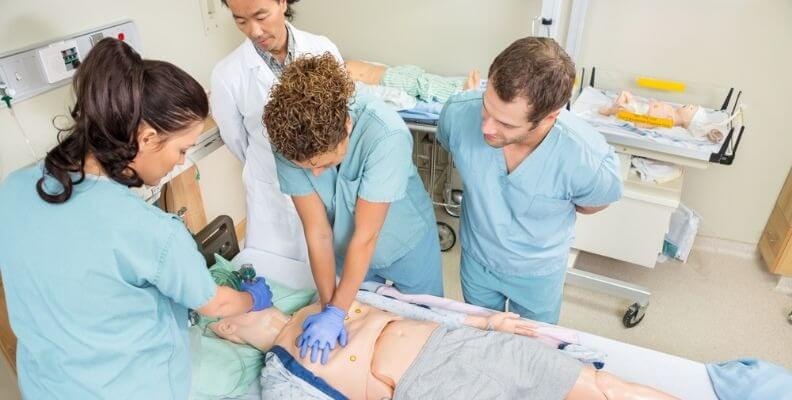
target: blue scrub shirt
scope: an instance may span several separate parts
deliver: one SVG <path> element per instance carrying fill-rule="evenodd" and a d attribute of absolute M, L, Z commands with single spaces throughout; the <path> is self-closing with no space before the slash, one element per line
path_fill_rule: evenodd
<path fill-rule="evenodd" d="M 491 147 L 485 141 L 481 132 L 482 114 L 482 92 L 467 92 L 450 98 L 443 110 L 438 124 L 437 139 L 453 155 L 454 163 L 462 178 L 464 191 L 461 220 L 461 242 L 464 254 L 473 258 L 475 262 L 497 273 L 515 276 L 544 276 L 564 270 L 573 236 L 576 215 L 575 206 L 602 206 L 618 200 L 623 192 L 618 159 L 613 150 L 596 130 L 569 112 L 563 110 L 554 126 L 540 145 L 512 172 L 508 174 L 502 150 Z"/>
<path fill-rule="evenodd" d="M 316 177 L 308 170 L 299 167 L 276 152 L 276 162 L 281 191 L 292 196 L 304 196 L 316 191 L 325 207 L 329 221 L 333 228 L 334 244 L 338 272 L 342 268 L 348 245 L 354 231 L 354 212 L 358 197 L 371 202 L 390 202 L 388 213 L 378 239 L 370 267 L 376 269 L 388 267 L 417 247 L 428 231 L 435 228 L 435 219 L 433 207 L 412 160 L 412 136 L 402 119 L 381 101 L 369 95 L 358 95 L 353 98 L 349 111 L 353 124 L 347 151 L 339 169 L 329 168 Z M 438 244 L 436 256 L 429 254 L 433 262 L 422 269 L 440 269 Z"/>
<path fill-rule="evenodd" d="M 216 287 L 192 238 L 180 220 L 143 201 L 126 187 L 104 177 L 87 176 L 84 182 L 75 186 L 71 199 L 59 205 L 46 203 L 36 193 L 36 183 L 43 173 L 40 165 L 23 169 L 11 174 L 0 186 L 0 264 L 11 325 L 18 339 L 17 358 L 19 385 L 23 397 L 33 399 L 63 398 L 68 399 L 185 399 L 189 396 L 190 374 L 187 309 L 205 306 L 216 293 Z"/>

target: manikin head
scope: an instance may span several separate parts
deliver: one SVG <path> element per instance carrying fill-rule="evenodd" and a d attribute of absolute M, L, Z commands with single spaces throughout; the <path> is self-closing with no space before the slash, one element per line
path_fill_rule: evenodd
<path fill-rule="evenodd" d="M 287 159 L 302 168 L 311 170 L 314 175 L 318 176 L 326 169 L 340 164 L 345 157 L 353 124 L 349 114 L 349 101 L 354 92 L 354 85 L 342 65 L 328 52 L 320 56 L 303 57 L 294 61 L 284 70 L 279 83 L 272 88 L 270 100 L 265 107 L 263 119 L 271 142 L 275 149 Z"/>
<path fill-rule="evenodd" d="M 538 143 L 554 124 L 563 106 L 569 101 L 575 76 L 574 64 L 566 53 L 553 39 L 533 37 L 518 39 L 497 56 L 490 67 L 488 85 L 483 97 L 482 120 L 481 128 L 486 142 L 491 146 L 498 148 L 517 143 Z"/>
<path fill-rule="evenodd" d="M 273 347 L 275 340 L 290 318 L 275 307 L 272 307 L 259 311 L 250 312 L 233 317 L 224 318 L 217 322 L 209 324 L 209 328 L 220 338 L 239 344 L 248 344 L 264 352 L 268 351 Z"/>

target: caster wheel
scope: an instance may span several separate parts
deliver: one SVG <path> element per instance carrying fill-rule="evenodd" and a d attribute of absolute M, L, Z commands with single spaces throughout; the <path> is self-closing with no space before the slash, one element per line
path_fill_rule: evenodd
<path fill-rule="evenodd" d="M 622 320 L 623 324 L 626 328 L 631 328 L 639 324 L 643 319 L 645 315 L 646 307 L 641 307 L 637 302 L 629 306 Z"/>
<path fill-rule="evenodd" d="M 450 216 L 457 218 L 460 216 L 460 210 L 459 206 L 448 206 L 448 205 L 443 207 L 446 213 Z"/>
<path fill-rule="evenodd" d="M 444 193 L 444 202 L 453 205 L 448 205 L 444 206 L 444 209 L 447 214 L 453 217 L 457 218 L 460 216 L 461 208 L 462 197 L 463 193 L 462 190 L 456 190 L 458 189 L 450 190 L 447 189 Z"/>
<path fill-rule="evenodd" d="M 445 252 L 451 249 L 455 245 L 456 241 L 456 235 L 453 229 L 449 224 L 442 222 L 437 222 L 438 232 L 441 252 Z"/>
<path fill-rule="evenodd" d="M 791 325 L 792 323 L 792 312 L 790 312 L 790 314 L 788 316 L 788 321 Z"/>

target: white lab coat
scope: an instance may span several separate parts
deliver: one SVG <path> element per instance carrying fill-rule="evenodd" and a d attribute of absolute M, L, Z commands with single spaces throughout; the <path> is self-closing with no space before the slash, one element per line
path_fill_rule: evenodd
<path fill-rule="evenodd" d="M 290 197 L 281 193 L 273 154 L 262 118 L 263 109 L 269 98 L 272 87 L 278 80 L 258 53 L 250 40 L 246 39 L 241 45 L 217 64 L 212 73 L 210 102 L 213 117 L 219 128 L 220 134 L 229 150 L 244 163 L 243 180 L 246 190 L 247 217 L 245 247 L 259 250 L 307 264 L 307 250 L 301 222 Z M 295 41 L 295 57 L 310 54 L 332 53 L 338 60 L 343 61 L 337 48 L 328 38 L 301 31 L 291 26 Z"/>

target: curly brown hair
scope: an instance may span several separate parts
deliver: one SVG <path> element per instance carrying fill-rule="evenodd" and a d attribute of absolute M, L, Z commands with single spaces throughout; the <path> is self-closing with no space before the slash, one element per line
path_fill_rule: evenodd
<path fill-rule="evenodd" d="M 348 117 L 348 103 L 354 91 L 354 85 L 343 66 L 327 51 L 324 55 L 301 57 L 291 63 L 283 72 L 279 83 L 272 88 L 271 97 L 264 110 L 263 118 L 271 143 L 277 151 L 291 161 L 304 162 L 315 156 L 335 150 L 347 135 L 345 124 Z"/>

